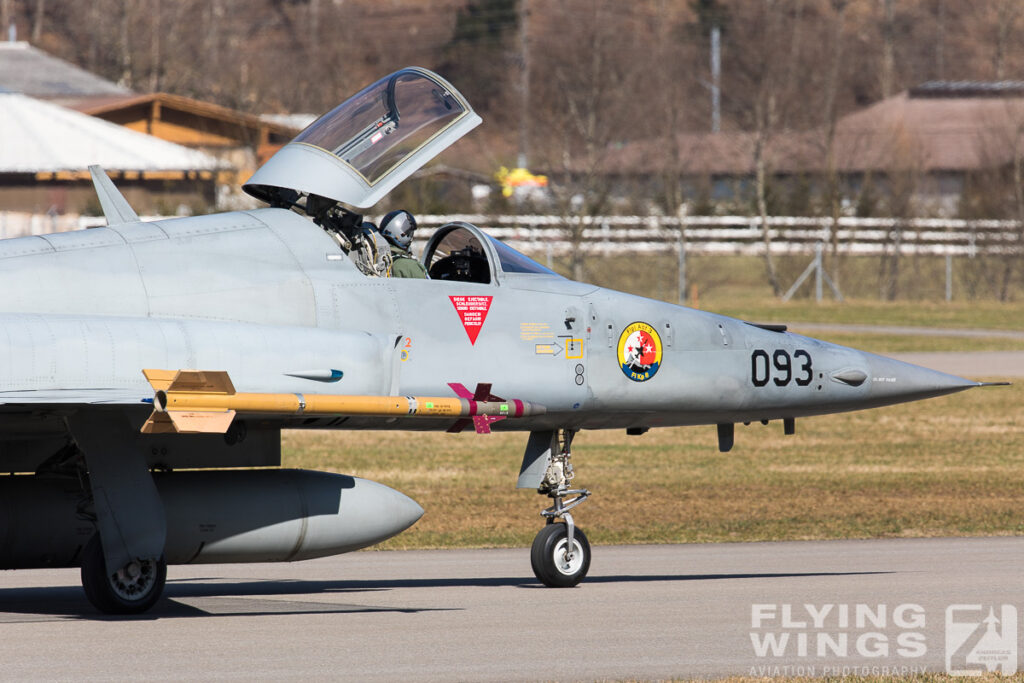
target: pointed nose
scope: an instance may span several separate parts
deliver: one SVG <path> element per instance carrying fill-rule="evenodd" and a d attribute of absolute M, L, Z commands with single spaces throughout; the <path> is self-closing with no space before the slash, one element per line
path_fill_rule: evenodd
<path fill-rule="evenodd" d="M 887 405 L 893 403 L 916 400 L 953 393 L 974 387 L 981 386 L 979 382 L 889 358 L 872 354 L 865 353 L 868 368 L 869 400 L 875 405 Z"/>

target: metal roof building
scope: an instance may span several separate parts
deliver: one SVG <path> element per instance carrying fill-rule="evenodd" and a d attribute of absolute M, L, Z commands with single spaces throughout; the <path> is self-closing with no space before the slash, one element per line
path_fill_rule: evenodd
<path fill-rule="evenodd" d="M 174 212 L 182 205 L 199 208 L 214 204 L 217 175 L 223 165 L 212 156 L 53 104 L 16 93 L 0 93 L 0 209 L 35 212 L 79 213 L 94 210 L 96 202 L 86 167 L 99 163 L 116 180 L 131 202 L 142 211 Z"/>
<path fill-rule="evenodd" d="M 90 164 L 100 164 L 110 171 L 160 172 L 166 178 L 166 171 L 215 171 L 219 165 L 216 159 L 206 154 L 75 111 L 16 93 L 0 93 L 0 173 L 32 173 L 85 172 Z"/>
<path fill-rule="evenodd" d="M 106 96 L 132 94 L 131 90 L 87 71 L 33 47 L 25 42 L 0 42 L 0 86 L 12 91 L 39 98 Z"/>
<path fill-rule="evenodd" d="M 867 182 L 887 193 L 891 186 L 890 179 L 899 175 L 922 209 L 947 214 L 957 213 L 960 199 L 972 180 L 984 175 L 989 183 L 1014 166 L 1024 153 L 1024 81 L 954 82 L 928 82 L 838 119 L 833 146 L 835 169 L 843 181 L 847 196 L 856 195 Z M 708 188 L 711 199 L 730 199 L 751 191 L 755 170 L 755 134 L 746 130 L 715 133 L 676 133 L 674 137 L 638 141 L 607 150 L 601 167 L 605 175 L 626 182 L 652 182 L 671 170 L 683 179 L 687 195 L 694 196 Z M 827 171 L 827 142 L 824 129 L 800 131 L 775 131 L 767 140 L 764 152 L 769 173 L 779 180 L 796 177 L 821 178 Z"/>

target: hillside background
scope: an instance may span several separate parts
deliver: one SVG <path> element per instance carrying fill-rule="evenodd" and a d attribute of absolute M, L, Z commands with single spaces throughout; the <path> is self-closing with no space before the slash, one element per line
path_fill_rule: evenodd
<path fill-rule="evenodd" d="M 577 159 L 601 146 L 663 136 L 666 131 L 710 131 L 711 122 L 709 35 L 712 24 L 722 29 L 721 130 L 753 130 L 763 118 L 779 131 L 824 127 L 836 117 L 928 80 L 1016 80 L 1024 75 L 1024 4 L 1016 0 L 599 0 L 101 0 L 0 0 L 0 27 L 15 23 L 20 38 L 139 92 L 164 91 L 199 98 L 252 113 L 322 113 L 360 87 L 397 68 L 413 64 L 436 70 L 453 82 L 485 117 L 486 160 L 475 165 L 490 169 L 496 159 L 511 165 L 523 150 L 533 166 L 563 163 L 568 154 Z"/>

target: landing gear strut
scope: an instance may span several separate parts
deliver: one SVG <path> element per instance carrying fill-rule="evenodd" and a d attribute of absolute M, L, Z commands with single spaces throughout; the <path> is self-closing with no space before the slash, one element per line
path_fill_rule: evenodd
<path fill-rule="evenodd" d="M 581 582 L 589 570 L 591 555 L 590 545 L 583 531 L 575 526 L 571 510 L 583 502 L 591 495 L 588 490 L 568 488 L 574 476 L 570 448 L 575 431 L 571 430 L 559 430 L 557 437 L 558 449 L 552 453 L 545 476 L 537 492 L 551 498 L 554 504 L 540 513 L 547 521 L 546 525 L 536 536 L 531 549 L 531 562 L 536 578 L 548 587 L 572 587 Z"/>

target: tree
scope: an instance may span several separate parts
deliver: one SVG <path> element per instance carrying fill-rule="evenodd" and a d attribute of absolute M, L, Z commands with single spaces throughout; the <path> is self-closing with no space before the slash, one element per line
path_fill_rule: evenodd
<path fill-rule="evenodd" d="M 561 180 L 557 199 L 571 242 L 571 270 L 573 279 L 585 278 L 582 239 L 587 217 L 607 209 L 612 177 L 604 163 L 611 144 L 629 138 L 632 124 L 639 124 L 636 107 L 643 99 L 643 61 L 646 45 L 641 39 L 642 23 L 624 22 L 619 3 L 612 0 L 561 0 L 545 6 L 543 17 L 535 22 L 545 28 L 539 32 L 535 60 L 537 73 L 547 73 L 549 77 L 535 88 L 536 100 L 546 103 L 546 107 L 537 111 L 539 123 L 537 141 L 543 165 L 556 173 Z M 636 4 L 647 10 L 649 4 Z"/>

